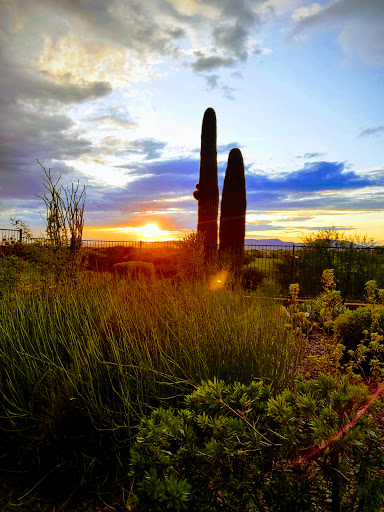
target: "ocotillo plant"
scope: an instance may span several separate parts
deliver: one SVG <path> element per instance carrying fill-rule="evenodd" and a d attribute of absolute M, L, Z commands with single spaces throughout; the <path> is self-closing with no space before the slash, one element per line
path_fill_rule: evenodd
<path fill-rule="evenodd" d="M 217 247 L 219 192 L 218 183 L 217 156 L 217 152 L 216 141 L 217 137 L 216 122 L 216 116 L 215 112 L 212 108 L 208 108 L 204 113 L 201 136 L 201 143 L 199 181 L 193 194 L 194 198 L 198 200 L 198 220 L 197 233 L 204 235 L 204 246 L 206 257 L 214 255 L 216 251 Z"/>
<path fill-rule="evenodd" d="M 220 255 L 227 253 L 233 257 L 237 276 L 241 269 L 243 257 L 245 233 L 246 197 L 246 189 L 243 156 L 239 148 L 232 148 L 229 154 L 227 167 L 223 186 L 220 221 L 220 231 L 219 235 L 220 241 Z"/>

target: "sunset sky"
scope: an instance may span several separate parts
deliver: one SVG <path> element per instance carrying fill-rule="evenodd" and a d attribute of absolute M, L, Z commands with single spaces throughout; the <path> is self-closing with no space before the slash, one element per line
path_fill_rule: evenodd
<path fill-rule="evenodd" d="M 43 171 L 36 158 L 65 184 L 72 181 L 87 183 L 84 239 L 123 240 L 170 240 L 197 228 L 197 201 L 191 196 L 198 180 L 201 124 L 205 109 L 211 106 L 216 112 L 220 192 L 230 148 L 241 147 L 246 169 L 247 202 L 246 237 L 299 241 L 300 234 L 334 226 L 348 233 L 359 232 L 384 243 L 384 0 L 320 0 L 314 3 L 300 0 L 0 0 L 0 228 L 10 228 L 9 217 L 16 217 L 29 224 L 36 236 L 44 232 L 44 203 L 34 195 L 43 193 Z"/>

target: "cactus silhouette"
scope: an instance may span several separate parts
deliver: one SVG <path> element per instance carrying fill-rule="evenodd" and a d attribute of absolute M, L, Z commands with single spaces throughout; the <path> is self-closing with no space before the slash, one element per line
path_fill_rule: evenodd
<path fill-rule="evenodd" d="M 193 193 L 194 198 L 198 200 L 198 220 L 197 233 L 204 235 L 204 248 L 206 257 L 212 256 L 216 252 L 217 246 L 219 197 L 216 142 L 217 138 L 216 119 L 215 111 L 209 107 L 204 114 L 202 125 L 199 179 L 196 189 Z"/>
<path fill-rule="evenodd" d="M 238 272 L 241 268 L 244 247 L 245 231 L 246 201 L 246 188 L 243 157 L 239 148 L 232 148 L 229 154 L 227 167 L 223 187 L 221 206 L 220 225 L 220 231 L 219 235 L 220 243 L 220 255 L 225 252 L 229 253 L 233 256 Z"/>

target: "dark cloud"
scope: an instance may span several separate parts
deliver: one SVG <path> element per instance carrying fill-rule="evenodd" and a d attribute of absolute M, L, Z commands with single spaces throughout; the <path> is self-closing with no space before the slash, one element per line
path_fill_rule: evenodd
<path fill-rule="evenodd" d="M 252 190 L 257 190 L 264 189 L 269 192 L 309 192 L 316 191 L 356 189 L 374 185 L 371 179 L 362 177 L 351 171 L 345 172 L 345 164 L 336 162 L 324 162 L 307 163 L 303 169 L 298 170 L 278 178 L 270 178 L 264 175 L 251 174 L 247 176 L 247 185 Z M 384 185 L 384 177 L 379 181 L 380 185 Z"/>
<path fill-rule="evenodd" d="M 199 56 L 196 61 L 192 64 L 192 68 L 196 71 L 210 71 L 214 69 L 217 69 L 221 67 L 232 67 L 236 65 L 236 60 L 232 57 L 223 57 L 215 55 L 207 57 L 203 56 Z M 195 53 L 200 53 L 199 51 Z"/>
<path fill-rule="evenodd" d="M 167 32 L 172 38 L 177 39 L 186 38 L 187 36 L 185 30 L 180 27 L 173 27 L 169 29 L 168 28 Z"/>
<path fill-rule="evenodd" d="M 202 55 L 200 52 L 195 52 L 196 59 L 191 65 L 193 70 L 200 73 L 217 69 L 237 66 L 248 59 L 249 55 L 262 53 L 262 49 L 254 42 L 254 37 L 261 29 L 263 22 L 257 12 L 260 3 L 256 0 L 203 0 L 201 4 L 217 8 L 218 14 L 215 18 L 214 23 L 209 23 L 209 29 L 211 33 L 211 39 L 212 43 L 210 53 Z M 232 91 L 227 91 L 223 89 L 226 96 L 232 98 Z M 211 86 L 216 86 L 215 81 L 211 78 Z M 207 24 L 205 20 L 200 20 L 202 24 Z"/>
<path fill-rule="evenodd" d="M 220 27 L 213 29 L 213 36 L 217 44 L 218 44 L 222 47 L 229 49 L 237 56 L 239 60 L 244 61 L 248 56 L 248 52 L 246 48 L 246 43 L 249 35 L 247 30 L 244 25 L 239 25 L 241 24 L 237 23 L 235 25 L 224 30 Z"/>
<path fill-rule="evenodd" d="M 379 126 L 366 129 L 361 132 L 359 136 L 361 137 L 366 136 L 379 135 L 383 133 L 384 133 L 384 125 L 380 126 Z"/>
<path fill-rule="evenodd" d="M 103 82 L 84 82 L 80 84 L 76 84 L 70 83 L 71 76 L 69 72 L 61 76 L 54 77 L 47 72 L 34 72 L 25 68 L 0 57 L 0 85 L 3 102 L 7 104 L 14 103 L 21 99 L 28 100 L 39 100 L 45 103 L 50 102 L 57 102 L 66 104 L 71 103 L 79 103 L 98 98 L 106 95 L 112 91 L 110 84 Z"/>
<path fill-rule="evenodd" d="M 314 152 L 310 153 L 306 153 L 303 155 L 298 155 L 296 158 L 300 159 L 301 158 L 305 159 L 318 158 L 326 155 L 326 153 L 317 152 Z"/>
<path fill-rule="evenodd" d="M 44 175 L 44 171 L 34 158 L 28 155 L 12 158 L 11 156 L 6 162 L 7 168 L 0 171 L 0 200 L 7 200 L 7 205 L 12 200 L 18 201 L 19 205 L 21 200 L 32 200 L 35 194 L 42 194 L 44 191 L 43 181 Z M 68 181 L 75 181 L 79 179 L 84 183 L 84 177 L 73 168 L 62 162 L 56 161 L 51 157 L 46 159 L 43 155 L 39 155 L 39 162 L 47 169 L 52 168 L 52 175 L 56 180 L 61 174 L 63 177 L 62 183 L 64 184 Z M 0 166 L 2 166 L 2 157 L 0 157 Z"/>
<path fill-rule="evenodd" d="M 175 49 L 173 44 L 174 36 L 158 20 L 156 8 L 152 3 L 130 0 L 123 2 L 108 0 L 77 1 L 73 0 L 57 0 L 53 3 L 49 0 L 40 0 L 46 9 L 58 12 L 64 16 L 72 30 L 85 31 L 92 34 L 94 38 L 108 41 L 135 51 L 142 55 L 150 53 L 165 54 L 172 53 Z"/>

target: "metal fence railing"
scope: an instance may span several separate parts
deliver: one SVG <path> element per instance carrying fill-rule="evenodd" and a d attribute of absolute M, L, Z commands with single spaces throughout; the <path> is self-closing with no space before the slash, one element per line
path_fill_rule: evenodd
<path fill-rule="evenodd" d="M 0 229 L 1 245 L 6 244 L 18 242 L 22 242 L 22 229 Z"/>
<path fill-rule="evenodd" d="M 314 297 L 322 291 L 321 279 L 323 270 L 332 268 L 336 279 L 337 287 L 342 293 L 343 297 L 348 300 L 363 300 L 365 292 L 365 285 L 367 281 L 375 279 L 379 287 L 384 287 L 384 247 L 357 247 L 350 244 L 324 247 L 320 245 L 294 244 L 282 246 L 272 245 L 265 246 L 261 245 L 253 246 L 246 245 L 244 275 L 250 280 L 254 279 L 256 282 L 264 277 L 278 281 L 282 286 L 286 295 L 290 283 L 298 283 L 300 287 L 300 296 L 305 297 Z"/>
<path fill-rule="evenodd" d="M 297 244 L 275 245 L 253 245 L 245 244 L 243 274 L 244 281 L 250 289 L 255 288 L 265 279 L 272 279 L 280 284 L 283 294 L 287 296 L 290 283 L 298 283 L 300 287 L 300 297 L 314 297 L 322 291 L 321 280 L 323 269 L 333 268 L 337 286 L 346 300 L 364 300 L 366 281 L 375 279 L 380 289 L 384 287 L 384 247 L 359 247 L 345 243 L 344 245 L 327 247 L 319 245 Z M 179 241 L 154 242 L 134 241 L 115 241 L 83 240 L 81 253 L 86 261 L 89 269 L 105 270 L 111 268 L 114 263 L 127 260 L 153 261 L 155 265 L 161 265 L 171 267 L 177 262 L 177 251 L 183 244 Z M 3 230 L 3 255 L 8 254 L 12 244 L 20 240 L 21 230 Z M 41 239 L 31 239 L 28 243 L 50 246 L 50 241 Z M 45 253 L 44 258 L 49 262 Z"/>

